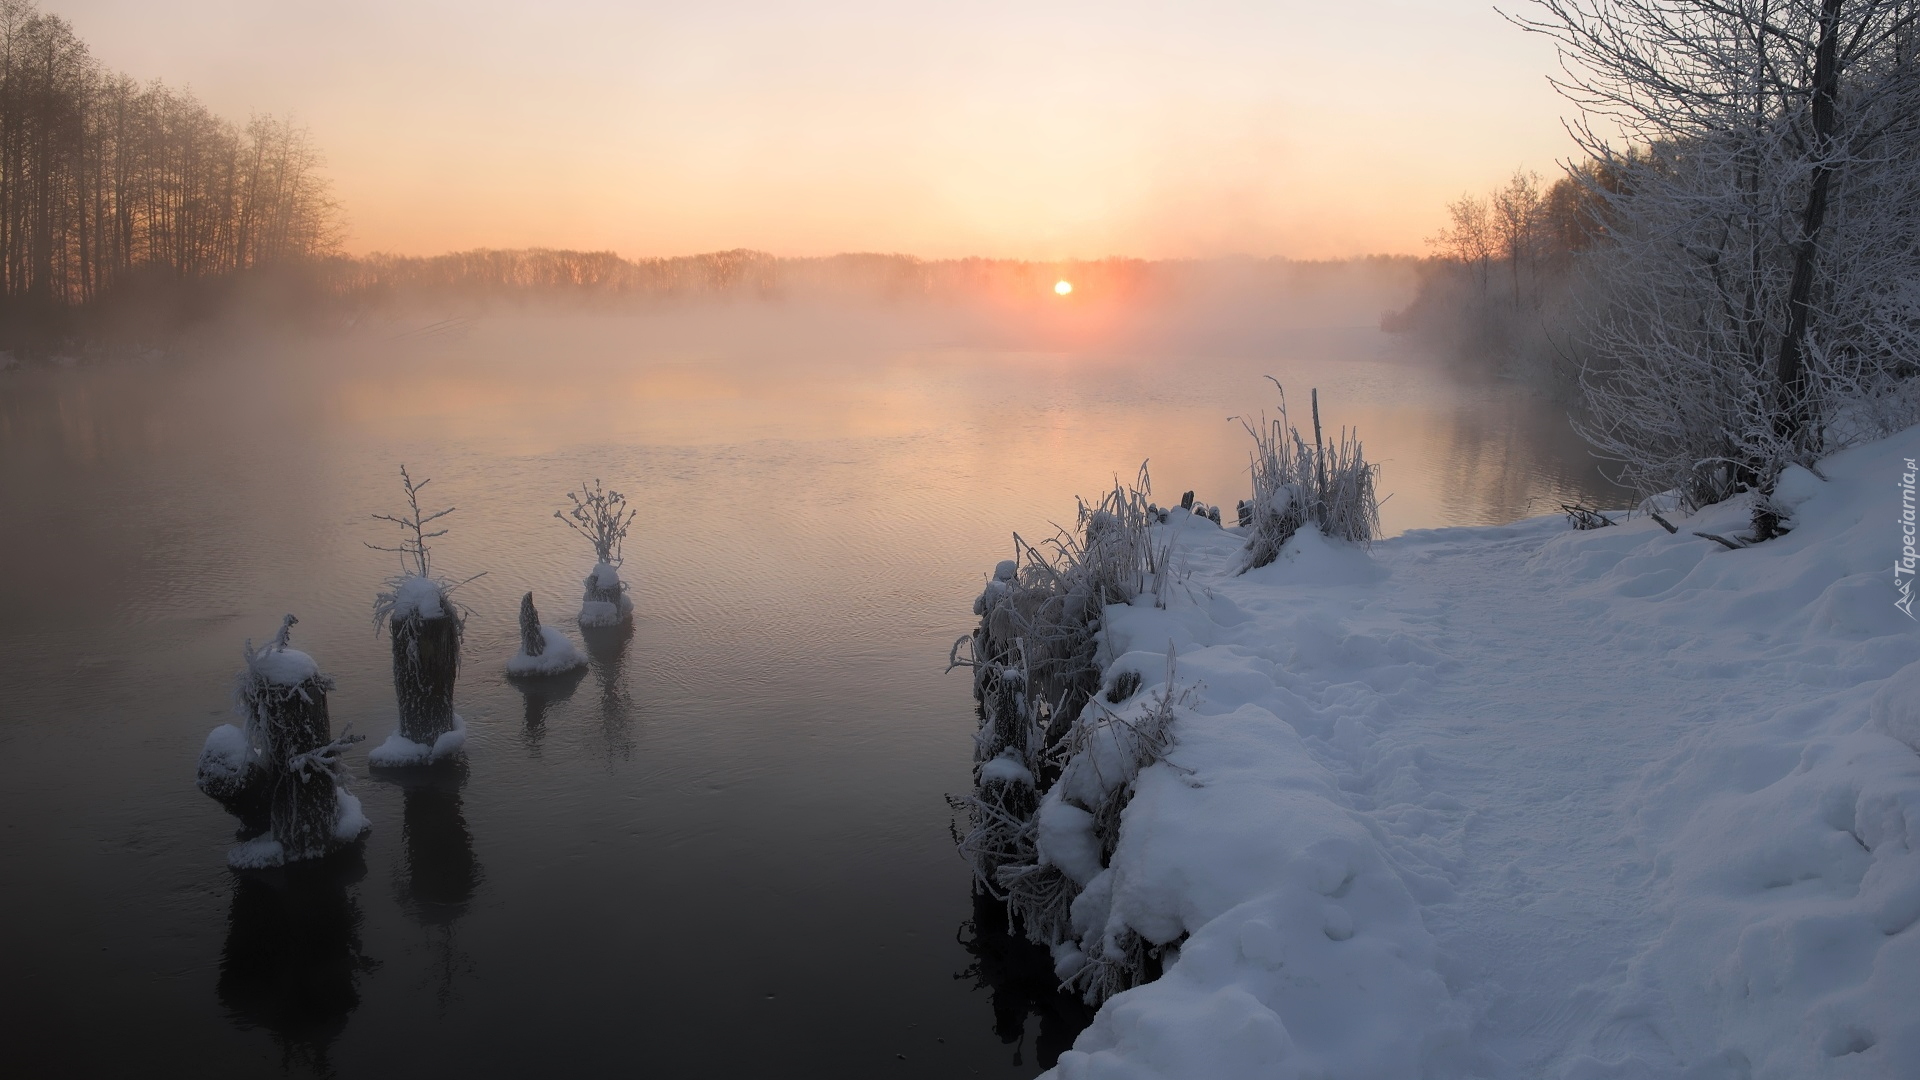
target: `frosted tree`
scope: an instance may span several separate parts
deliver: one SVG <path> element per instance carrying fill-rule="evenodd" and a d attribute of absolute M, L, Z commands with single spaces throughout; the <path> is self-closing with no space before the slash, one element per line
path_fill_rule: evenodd
<path fill-rule="evenodd" d="M 590 486 L 584 483 L 580 491 L 567 493 L 570 508 L 555 511 L 554 516 L 590 542 L 594 549 L 597 564 L 584 581 L 584 590 L 579 619 L 581 626 L 593 628 L 617 626 L 631 617 L 632 602 L 618 569 L 623 560 L 622 546 L 637 511 L 628 508 L 625 496 L 618 492 L 606 489 L 597 478 Z"/>
<path fill-rule="evenodd" d="M 1621 465 L 1623 481 L 1647 494 L 1672 489 L 1691 508 L 1754 491 L 1754 539 L 1766 539 L 1782 526 L 1769 498 L 1774 480 L 1788 464 L 1808 465 L 1845 442 L 1901 427 L 1918 417 L 1912 387 L 1920 330 L 1920 3 L 1898 0 L 1539 0 L 1519 25 L 1557 41 L 1564 71 L 1555 85 L 1583 110 L 1573 133 L 1613 183 L 1588 183 L 1609 237 L 1586 260 L 1592 294 L 1584 325 L 1590 355 L 1580 376 L 1589 413 L 1583 434 Z"/>
<path fill-rule="evenodd" d="M 420 496 L 431 480 L 413 482 L 404 464 L 399 468 L 409 509 L 403 515 L 377 514 L 373 518 L 397 526 L 403 537 L 397 546 L 367 544 L 372 549 L 398 554 L 402 572 L 386 581 L 375 602 L 375 620 L 388 626 L 392 646 L 394 681 L 399 712 L 399 730 L 369 756 L 370 763 L 381 766 L 420 765 L 458 753 L 464 744 L 464 723 L 452 707 L 465 619 L 448 594 L 466 582 L 449 582 L 433 574 L 429 542 L 447 534 L 444 528 L 430 530 L 429 526 L 454 512 L 454 506 L 429 513 L 421 509 Z"/>

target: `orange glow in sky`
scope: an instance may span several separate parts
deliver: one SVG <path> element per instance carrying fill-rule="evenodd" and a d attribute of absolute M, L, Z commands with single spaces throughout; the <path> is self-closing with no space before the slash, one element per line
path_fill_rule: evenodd
<path fill-rule="evenodd" d="M 1558 117 L 1567 109 L 1546 84 L 1552 49 L 1506 24 L 1484 0 L 1327 4 L 1288 0 L 1196 0 L 1190 3 L 824 0 L 712 0 L 698 4 L 644 0 L 332 0 L 41 0 L 43 9 L 66 17 L 103 62 L 134 77 L 188 87 L 219 114 L 241 121 L 252 111 L 294 115 L 324 148 L 349 225 L 348 250 L 426 254 L 475 246 L 604 248 L 637 257 L 751 247 L 791 256 L 861 250 L 1032 258 L 1246 254 L 1314 258 L 1423 251 L 1453 197 L 1495 185 L 1520 165 L 1549 174 L 1568 148 Z"/>

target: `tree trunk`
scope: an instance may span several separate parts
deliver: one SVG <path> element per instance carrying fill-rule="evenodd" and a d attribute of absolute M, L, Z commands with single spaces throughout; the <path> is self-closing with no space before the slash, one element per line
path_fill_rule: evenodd
<path fill-rule="evenodd" d="M 1811 103 L 1814 166 L 1794 258 L 1794 270 L 1788 297 L 1788 324 L 1780 345 L 1777 366 L 1777 392 L 1781 396 L 1775 417 L 1775 432 L 1797 449 L 1818 449 L 1809 445 L 1812 423 L 1804 362 L 1805 342 L 1816 259 L 1834 171 L 1832 158 L 1839 71 L 1837 44 L 1841 0 L 1823 0 Z"/>

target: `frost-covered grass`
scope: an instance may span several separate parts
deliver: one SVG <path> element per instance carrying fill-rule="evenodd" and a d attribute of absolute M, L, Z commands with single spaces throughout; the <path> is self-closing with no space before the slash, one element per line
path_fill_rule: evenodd
<path fill-rule="evenodd" d="M 1040 801 L 1031 862 L 1070 891 L 1057 973 L 1084 989 L 1128 968 L 1159 977 L 1114 994 L 1056 1069 L 1060 1078 L 1648 1078 L 1702 1080 L 1920 1076 L 1920 626 L 1894 607 L 1902 478 L 1920 452 L 1920 428 L 1821 461 L 1823 476 L 1784 485 L 1790 534 L 1734 551 L 1691 535 L 1740 529 L 1750 512 L 1743 499 L 1673 516 L 1677 534 L 1642 516 L 1580 532 L 1556 514 L 1501 527 L 1418 531 L 1363 547 L 1303 526 L 1266 566 L 1244 572 L 1242 536 L 1229 529 L 1182 534 L 1192 579 L 1159 606 L 1145 594 L 1100 615 L 1101 710 L 1132 725 L 1084 734 Z M 1139 761 L 1110 851 L 1093 825 L 1128 761 Z M 998 751 L 981 765 L 982 778 L 1019 785 L 1025 765 Z M 1158 710 L 1172 713 L 1146 756 L 1137 727 Z"/>
<path fill-rule="evenodd" d="M 1367 463 L 1357 432 L 1342 427 L 1335 441 L 1327 442 L 1321 429 L 1315 390 L 1312 422 L 1314 441 L 1310 445 L 1301 431 L 1290 423 L 1282 387 L 1278 419 L 1262 415 L 1258 423 L 1242 420 L 1255 443 L 1251 465 L 1253 495 L 1248 508 L 1251 517 L 1244 564 L 1249 569 L 1269 564 L 1285 544 L 1301 527 L 1311 524 L 1328 536 L 1369 543 L 1380 531 L 1376 485 L 1378 467 Z"/>
<path fill-rule="evenodd" d="M 1061 836 L 1084 816 L 1096 865 L 1117 836 L 1119 815 L 1140 765 L 1165 751 L 1165 715 L 1126 718 L 1096 696 L 1102 691 L 1099 656 L 1104 611 L 1135 600 L 1163 607 L 1176 590 L 1175 549 L 1185 527 L 1219 532 L 1218 524 L 1186 510 L 1161 511 L 1150 502 L 1150 481 L 1144 464 L 1134 485 L 1115 484 L 1096 504 L 1081 501 L 1075 525 L 1039 547 L 1015 538 L 1017 558 L 1000 563 L 975 605 L 981 626 L 955 645 L 954 663 L 972 667 L 981 720 L 975 739 L 975 791 L 953 801 L 966 814 L 966 828 L 955 836 L 962 853 L 972 863 L 977 888 L 1006 903 L 1013 925 L 1030 940 L 1061 950 L 1073 940 L 1073 908 L 1089 876 L 1079 864 L 1043 857 L 1038 846 L 1046 836 Z M 1098 954 L 1070 965 L 1089 999 L 1098 1000 L 1135 978 L 1139 962 L 1109 965 Z M 1128 748 L 1117 757 L 1108 752 L 1123 743 Z"/>

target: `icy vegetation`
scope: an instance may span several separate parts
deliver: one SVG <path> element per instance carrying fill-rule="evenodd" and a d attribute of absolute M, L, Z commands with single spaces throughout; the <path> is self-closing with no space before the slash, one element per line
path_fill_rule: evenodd
<path fill-rule="evenodd" d="M 1740 1080 L 1920 1076 L 1920 627 L 1898 606 L 1904 485 L 1914 481 L 1920 427 L 1784 474 L 1776 492 L 1788 533 L 1733 551 L 1694 534 L 1731 532 L 1749 519 L 1744 498 L 1662 517 L 1609 512 L 1615 526 L 1576 530 L 1558 513 L 1499 527 L 1421 531 L 1360 546 L 1303 523 L 1266 566 L 1242 572 L 1247 537 L 1176 512 L 1123 519 L 1128 552 L 1154 551 L 1177 534 L 1185 582 L 1155 592 L 1142 561 L 1117 565 L 1131 591 L 1098 592 L 1088 556 L 1043 558 L 1030 549 L 997 570 L 978 603 L 984 624 L 971 640 L 983 718 L 964 846 L 984 887 L 1007 900 L 1027 935 L 1052 945 L 1060 979 L 1105 1006 L 1052 1074 L 1062 1078 L 1648 1078 Z"/>
<path fill-rule="evenodd" d="M 199 760 L 197 786 L 240 819 L 242 841 L 229 850 L 228 863 L 236 869 L 257 869 L 321 857 L 360 840 L 371 828 L 356 798 L 346 790 L 347 773 L 338 755 L 360 737 L 344 732 L 338 739 L 331 735 L 326 696 L 333 684 L 309 655 L 289 647 L 290 630 L 297 620 L 288 614 L 276 636 L 259 651 L 249 641 L 244 649 L 245 665 L 235 680 L 235 707 L 245 726 L 219 725 L 207 737 Z"/>
<path fill-rule="evenodd" d="M 1258 424 L 1242 420 L 1255 442 L 1251 467 L 1254 496 L 1240 507 L 1251 534 L 1243 564 L 1250 569 L 1270 564 L 1289 538 L 1304 525 L 1311 524 L 1328 536 L 1363 542 L 1369 541 L 1379 532 L 1378 501 L 1375 489 L 1378 467 L 1366 462 L 1357 433 L 1344 428 L 1330 446 L 1322 435 L 1317 389 L 1312 392 L 1313 443 L 1309 447 L 1301 431 L 1289 422 L 1283 387 L 1274 379 L 1281 396 L 1278 419 L 1269 419 L 1263 414 Z"/>
<path fill-rule="evenodd" d="M 521 648 L 507 661 L 506 672 L 509 676 L 521 678 L 559 675 L 587 665 L 587 657 L 560 629 L 541 625 L 530 591 L 523 598 L 520 617 Z"/>
<path fill-rule="evenodd" d="M 1037 548 L 1015 537 L 1017 558 L 1000 563 L 974 607 L 981 626 L 954 646 L 953 665 L 972 668 L 981 724 L 975 738 L 975 791 L 952 801 L 968 820 L 958 845 L 973 867 L 977 887 L 1004 902 L 1028 938 L 1055 950 L 1058 974 L 1095 1002 L 1132 983 L 1149 964 L 1138 935 L 1123 933 L 1111 941 L 1083 925 L 1078 898 L 1100 871 L 1118 839 L 1119 820 L 1141 768 L 1164 754 L 1174 701 L 1171 685 L 1145 714 L 1133 715 L 1103 702 L 1099 658 L 1104 612 L 1137 599 L 1163 605 L 1174 588 L 1173 554 L 1181 532 L 1188 527 L 1220 534 L 1218 524 L 1185 508 L 1165 512 L 1149 502 L 1150 483 L 1144 464 L 1134 486 L 1118 484 L 1096 505 L 1080 504 L 1076 526 Z M 1131 700 L 1139 677 L 1121 677 L 1105 695 L 1114 704 Z"/>
<path fill-rule="evenodd" d="M 592 543 L 597 561 L 593 571 L 583 580 L 584 590 L 578 621 L 585 628 L 603 628 L 617 626 L 631 617 L 632 602 L 618 569 L 623 560 L 623 544 L 636 512 L 628 508 L 625 497 L 619 491 L 606 490 L 597 478 L 590 486 L 583 483 L 580 493 L 569 492 L 570 509 L 555 512 L 554 516 Z"/>

